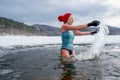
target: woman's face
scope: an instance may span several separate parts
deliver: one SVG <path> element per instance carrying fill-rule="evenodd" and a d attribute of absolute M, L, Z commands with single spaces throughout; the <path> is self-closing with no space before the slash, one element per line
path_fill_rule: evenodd
<path fill-rule="evenodd" d="M 73 23 L 73 19 L 74 19 L 72 15 L 71 15 L 68 20 L 67 23 L 69 23 L 71 25 Z"/>

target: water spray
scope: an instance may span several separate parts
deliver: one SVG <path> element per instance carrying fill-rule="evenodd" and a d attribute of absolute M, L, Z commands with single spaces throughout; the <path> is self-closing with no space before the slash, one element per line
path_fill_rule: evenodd
<path fill-rule="evenodd" d="M 95 39 L 94 39 L 92 44 L 88 51 L 84 52 L 80 52 L 80 54 L 75 55 L 75 58 L 78 60 L 82 60 L 91 59 L 95 57 L 97 57 L 101 54 L 100 53 L 102 50 L 104 46 L 106 41 L 105 42 L 105 38 L 109 33 L 109 31 L 108 26 L 104 25 L 100 25 L 99 27 L 98 25 L 99 31 L 95 36 Z"/>

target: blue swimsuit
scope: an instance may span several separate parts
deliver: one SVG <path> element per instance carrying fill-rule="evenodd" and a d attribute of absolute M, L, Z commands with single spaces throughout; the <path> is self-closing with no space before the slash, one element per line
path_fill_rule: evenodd
<path fill-rule="evenodd" d="M 60 49 L 65 49 L 69 51 L 69 54 L 72 54 L 73 46 L 74 34 L 73 30 L 67 30 L 67 31 L 62 33 L 62 48 Z"/>

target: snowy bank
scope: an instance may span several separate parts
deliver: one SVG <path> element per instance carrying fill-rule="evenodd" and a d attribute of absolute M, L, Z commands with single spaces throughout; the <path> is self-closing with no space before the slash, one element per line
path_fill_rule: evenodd
<path fill-rule="evenodd" d="M 61 44 L 61 37 L 59 36 L 0 36 L 0 47 L 6 47 L 20 45 L 24 46 L 29 45 L 30 46 L 35 45 L 39 45 L 44 44 L 42 45 L 47 44 Z M 90 36 L 86 35 L 88 36 L 76 36 L 74 42 L 74 44 L 88 44 L 92 43 L 95 37 L 95 36 L 88 35 Z M 116 43 L 120 43 L 120 35 L 116 35 L 118 36 L 107 36 L 106 39 L 106 43 L 109 44 Z"/>

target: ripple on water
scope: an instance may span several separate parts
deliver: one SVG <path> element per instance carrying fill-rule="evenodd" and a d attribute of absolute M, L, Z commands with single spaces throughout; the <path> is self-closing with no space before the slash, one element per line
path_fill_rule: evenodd
<path fill-rule="evenodd" d="M 4 70 L 0 70 L 0 75 L 5 75 L 9 73 L 11 73 L 15 70 L 9 69 L 2 69 Z"/>

